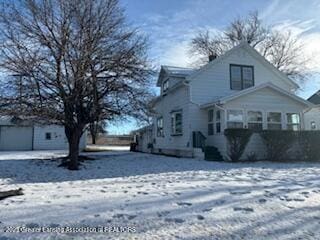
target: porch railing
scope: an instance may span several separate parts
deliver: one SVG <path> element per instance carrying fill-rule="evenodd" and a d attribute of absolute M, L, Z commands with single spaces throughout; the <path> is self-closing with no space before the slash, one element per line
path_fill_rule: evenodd
<path fill-rule="evenodd" d="M 202 133 L 201 131 L 193 131 L 193 148 L 202 148 L 204 151 L 205 146 L 205 142 L 206 138 Z"/>

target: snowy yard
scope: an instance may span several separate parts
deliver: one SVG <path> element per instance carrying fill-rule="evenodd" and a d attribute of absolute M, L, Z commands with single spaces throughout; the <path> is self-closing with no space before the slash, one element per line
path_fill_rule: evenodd
<path fill-rule="evenodd" d="M 320 164 L 305 164 L 301 163 L 287 164 L 264 163 L 238 164 L 209 162 L 119 151 L 115 152 L 110 151 L 94 154 L 97 160 L 87 161 L 81 170 L 72 172 L 61 168 L 57 168 L 58 162 L 49 159 L 54 156 L 64 156 L 63 152 L 0 153 L 0 191 L 22 187 L 25 194 L 0 201 L 0 239 L 112 239 L 269 239 L 320 239 Z M 45 227 L 112 227 L 130 227 L 136 231 L 129 233 L 15 233 L 3 232 L 8 226 L 34 228 Z M 94 153 L 87 153 L 90 157 Z"/>

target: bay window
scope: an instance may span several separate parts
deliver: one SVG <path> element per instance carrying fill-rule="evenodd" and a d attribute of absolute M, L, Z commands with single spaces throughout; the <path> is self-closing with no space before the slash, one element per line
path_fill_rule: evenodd
<path fill-rule="evenodd" d="M 227 110 L 227 128 L 243 128 L 244 124 L 243 122 L 244 120 L 243 111 L 241 110 Z"/>

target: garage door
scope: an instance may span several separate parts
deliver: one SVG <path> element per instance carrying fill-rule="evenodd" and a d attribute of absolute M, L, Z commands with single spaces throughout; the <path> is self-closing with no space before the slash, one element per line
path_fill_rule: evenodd
<path fill-rule="evenodd" d="M 0 150 L 3 151 L 27 150 L 32 150 L 33 131 L 32 127 L 28 127 L 6 126 L 1 126 L 0 129 Z"/>

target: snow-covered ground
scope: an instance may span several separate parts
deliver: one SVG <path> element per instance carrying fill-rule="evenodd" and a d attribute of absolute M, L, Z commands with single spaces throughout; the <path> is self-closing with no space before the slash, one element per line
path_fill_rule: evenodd
<path fill-rule="evenodd" d="M 0 191 L 22 187 L 25 194 L 0 201 L 0 239 L 142 239 L 202 239 L 320 239 L 320 165 L 307 163 L 284 164 L 268 163 L 237 164 L 209 162 L 187 159 L 182 159 L 138 153 L 122 152 L 102 152 L 95 154 L 96 160 L 86 161 L 81 171 L 71 171 L 61 168 L 57 168 L 58 162 L 50 159 L 56 156 L 63 156 L 64 152 L 40 152 L 0 153 Z M 127 227 L 123 233 L 27 233 L 16 233 L 2 232 L 9 227 L 26 227 L 19 230 L 37 230 L 41 227 L 50 227 L 60 232 L 63 227 L 71 227 L 79 231 L 81 227 L 99 227 L 106 227 L 110 230 L 118 230 L 122 227 Z"/>

